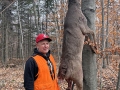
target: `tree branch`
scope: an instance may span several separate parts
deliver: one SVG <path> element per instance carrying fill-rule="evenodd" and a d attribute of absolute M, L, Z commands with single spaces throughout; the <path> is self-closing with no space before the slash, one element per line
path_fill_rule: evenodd
<path fill-rule="evenodd" d="M 8 8 L 17 0 L 15 0 L 9 4 L 4 10 L 0 12 L 0 15 Z"/>

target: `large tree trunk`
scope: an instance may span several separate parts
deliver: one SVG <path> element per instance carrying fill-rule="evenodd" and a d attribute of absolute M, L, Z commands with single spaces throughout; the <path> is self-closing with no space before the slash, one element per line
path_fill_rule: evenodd
<path fill-rule="evenodd" d="M 95 55 L 96 56 L 92 51 L 89 45 L 85 45 L 83 49 L 82 58 L 83 58 L 82 60 L 83 64 L 82 62 L 83 68 L 83 76 L 84 74 L 83 80 L 84 86 L 84 90 L 97 90 L 97 68 L 96 63 L 96 59 Z M 87 19 L 87 23 L 89 27 L 93 30 L 95 30 L 95 0 L 82 0 L 81 4 L 81 8 L 83 13 Z"/>

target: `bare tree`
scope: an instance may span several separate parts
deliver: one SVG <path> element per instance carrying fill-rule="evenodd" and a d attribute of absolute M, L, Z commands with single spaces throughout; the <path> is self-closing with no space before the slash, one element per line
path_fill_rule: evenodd
<path fill-rule="evenodd" d="M 0 12 L 0 16 L 1 14 L 3 18 L 2 19 L 3 22 L 2 23 L 3 34 L 1 35 L 3 36 L 2 39 L 3 43 L 2 44 L 2 50 L 3 48 L 2 53 L 2 61 L 5 66 L 6 66 L 6 62 L 9 60 L 8 53 L 9 55 L 8 50 L 8 40 L 9 36 L 8 35 L 8 31 L 10 30 L 11 16 L 10 18 L 11 12 L 12 11 L 8 8 L 7 8 L 11 2 L 11 0 L 10 1 L 8 0 L 4 0 L 6 1 L 2 1 L 2 12 Z M 4 12 L 3 13 L 3 11 L 4 11 Z"/>
<path fill-rule="evenodd" d="M 93 53 L 89 45 L 84 45 L 82 56 L 83 73 L 84 77 L 83 78 L 84 86 L 84 90 L 96 90 L 97 88 L 97 70 L 96 61 L 96 57 L 95 53 Z M 95 8 L 96 10 L 95 4 L 95 0 L 82 0 L 81 5 L 82 11 L 85 16 L 87 19 L 87 24 L 89 27 L 90 28 L 93 30 L 95 30 Z"/>
<path fill-rule="evenodd" d="M 18 14 L 18 18 L 20 29 L 20 55 L 22 60 L 24 61 L 23 46 L 23 33 L 21 20 L 20 14 L 19 14 L 18 1 L 17 2 L 17 8 Z"/>

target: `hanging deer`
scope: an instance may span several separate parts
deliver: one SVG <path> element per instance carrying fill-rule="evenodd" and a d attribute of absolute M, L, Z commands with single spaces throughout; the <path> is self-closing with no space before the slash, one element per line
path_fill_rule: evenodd
<path fill-rule="evenodd" d="M 95 44 L 95 35 L 93 31 L 87 26 L 87 20 L 83 14 L 80 8 L 80 0 L 68 0 L 68 9 L 65 20 L 64 25 L 64 33 L 63 39 L 62 52 L 60 64 L 59 68 L 58 77 L 60 79 L 66 79 L 66 80 L 68 83 L 68 88 L 65 90 L 72 90 L 71 88 L 72 80 L 76 85 L 78 90 L 83 90 L 83 79 L 82 62 L 82 52 L 84 44 L 85 36 L 89 34 L 90 37 L 92 37 L 91 41 Z M 93 51 L 95 51 L 96 47 L 94 46 L 92 46 Z"/>

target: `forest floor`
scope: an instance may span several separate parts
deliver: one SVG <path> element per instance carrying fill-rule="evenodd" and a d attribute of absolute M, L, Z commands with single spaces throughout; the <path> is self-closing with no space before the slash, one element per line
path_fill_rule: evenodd
<path fill-rule="evenodd" d="M 0 62 L 0 90 L 25 90 L 23 86 L 24 83 L 23 78 L 24 68 L 23 70 L 24 66 L 25 65 L 22 65 L 23 62 L 22 61 L 13 59 L 14 60 L 9 61 L 9 64 L 8 62 L 6 68 L 4 68 L 4 67 Z M 66 81 L 61 81 L 63 82 L 59 84 L 61 89 L 62 90 L 66 90 L 64 89 L 68 86 L 67 85 Z"/>
<path fill-rule="evenodd" d="M 23 65 L 20 65 L 19 61 L 17 60 L 18 61 L 13 60 L 15 61 L 10 61 L 13 62 L 17 62 L 15 63 L 13 65 L 13 63 L 8 64 L 7 68 L 4 68 L 0 62 L 0 90 L 24 90 L 23 83 L 24 82 L 23 79 L 23 74 L 24 72 Z M 110 62 L 113 62 L 106 67 L 108 68 L 104 68 L 106 69 L 101 68 L 101 62 L 102 64 L 101 60 L 96 61 L 99 63 L 98 66 L 98 74 L 97 72 L 98 76 L 97 74 L 98 84 L 98 89 L 96 90 L 115 90 L 117 82 L 118 70 L 118 56 L 117 58 L 115 57 L 117 59 L 114 59 Z M 61 90 L 66 90 L 64 89 L 68 86 L 67 85 L 66 81 L 62 81 L 59 85 L 60 85 Z M 18 66 L 16 63 L 18 63 L 19 63 Z M 76 90 L 75 88 L 74 90 Z"/>

